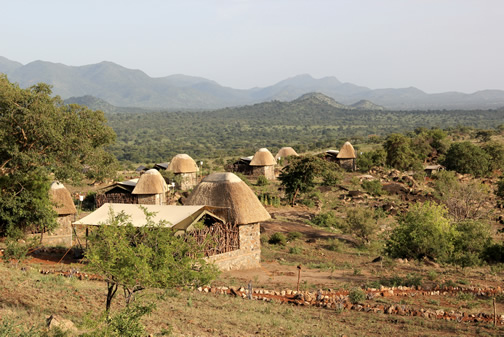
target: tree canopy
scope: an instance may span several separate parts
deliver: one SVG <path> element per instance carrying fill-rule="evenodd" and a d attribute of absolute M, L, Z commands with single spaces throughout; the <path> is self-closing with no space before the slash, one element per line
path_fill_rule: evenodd
<path fill-rule="evenodd" d="M 114 142 L 115 133 L 107 124 L 103 112 L 95 111 L 76 105 L 64 105 L 60 97 L 51 97 L 51 87 L 46 84 L 40 84 L 24 89 L 9 81 L 6 76 L 0 74 L 0 232 L 5 233 L 13 230 L 13 226 L 24 229 L 31 227 L 49 226 L 54 223 L 48 194 L 50 179 L 79 182 L 85 176 L 100 180 L 115 173 L 117 167 L 115 157 L 106 151 L 106 147 Z"/>

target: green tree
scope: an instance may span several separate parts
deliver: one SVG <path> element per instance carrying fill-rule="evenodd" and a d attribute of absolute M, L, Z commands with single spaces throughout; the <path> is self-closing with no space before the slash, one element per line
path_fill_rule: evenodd
<path fill-rule="evenodd" d="M 479 265 L 482 263 L 486 250 L 490 247 L 492 243 L 491 227 L 488 222 L 468 220 L 469 221 L 462 221 L 455 224 L 454 251 L 452 259 L 452 263 L 465 267 Z"/>
<path fill-rule="evenodd" d="M 393 133 L 388 136 L 383 146 L 385 150 L 386 154 L 386 164 L 389 166 L 399 170 L 406 170 L 420 167 L 421 163 L 414 151 L 411 148 L 411 140 L 403 134 Z"/>
<path fill-rule="evenodd" d="M 328 162 L 317 156 L 309 156 L 305 157 L 293 157 L 287 166 L 284 167 L 281 172 L 279 178 L 292 205 L 294 205 L 299 194 L 307 192 L 315 186 L 315 178 L 320 175 L 323 174 L 328 167 L 335 167 L 332 165 L 328 164 Z"/>
<path fill-rule="evenodd" d="M 191 236 L 178 236 L 168 227 L 166 222 L 155 223 L 151 220 L 153 215 L 144 210 L 146 217 L 146 226 L 135 227 L 124 213 L 116 215 L 112 214 L 107 223 L 96 228 L 89 237 L 89 248 L 86 252 L 86 258 L 89 263 L 89 270 L 103 275 L 107 284 L 106 310 L 107 314 L 118 289 L 122 287 L 124 291 L 126 305 L 130 304 L 136 293 L 148 287 L 165 288 L 193 285 L 208 284 L 217 274 L 215 267 L 204 260 L 201 246 L 197 245 Z"/>
<path fill-rule="evenodd" d="M 495 141 L 491 141 L 483 145 L 483 150 L 488 154 L 489 158 L 489 169 L 491 172 L 496 171 L 504 171 L 504 145 Z"/>
<path fill-rule="evenodd" d="M 453 143 L 448 150 L 443 164 L 445 165 L 448 170 L 452 170 L 464 174 L 471 174 L 477 177 L 486 176 L 490 171 L 490 164 L 489 166 L 490 157 L 483 149 L 469 142 L 462 142 L 460 143 Z"/>
<path fill-rule="evenodd" d="M 358 156 L 356 160 L 356 164 L 359 170 L 363 172 L 368 172 L 371 168 L 376 167 L 385 166 L 386 158 L 386 153 L 383 148 L 379 148 L 379 149 L 371 151 L 366 152 Z"/>
<path fill-rule="evenodd" d="M 378 230 L 378 225 L 376 220 L 374 217 L 374 213 L 371 209 L 356 207 L 352 208 L 349 208 L 346 213 L 347 215 L 344 228 L 344 231 L 355 236 L 359 239 L 365 244 L 369 244 L 371 240 L 372 236 L 376 234 Z"/>
<path fill-rule="evenodd" d="M 444 262 L 448 262 L 454 249 L 453 242 L 455 232 L 451 225 L 447 215 L 447 211 L 443 206 L 428 202 L 424 204 L 414 204 L 410 211 L 400 216 L 398 227 L 394 228 L 389 238 L 386 243 L 386 253 L 390 256 L 396 258 L 408 258 L 419 259 L 425 257 L 432 258 Z"/>
<path fill-rule="evenodd" d="M 59 97 L 51 97 L 51 88 L 45 84 L 39 84 L 23 90 L 17 85 L 9 82 L 6 76 L 0 74 L 0 234 L 7 234 L 12 226 L 21 227 L 23 230 L 44 227 L 48 229 L 55 224 L 48 194 L 50 173 L 57 180 L 78 182 L 86 176 L 98 179 L 114 174 L 117 167 L 116 159 L 106 151 L 106 147 L 114 141 L 115 135 L 112 129 L 107 126 L 103 112 L 95 111 L 76 105 L 64 105 Z"/>

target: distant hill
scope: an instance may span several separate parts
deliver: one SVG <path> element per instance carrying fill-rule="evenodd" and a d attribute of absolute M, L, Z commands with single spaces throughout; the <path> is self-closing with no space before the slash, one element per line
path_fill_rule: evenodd
<path fill-rule="evenodd" d="M 65 99 L 72 97 L 93 96 L 104 100 L 115 106 L 151 109 L 214 109 L 226 107 L 246 105 L 270 101 L 291 101 L 307 93 L 316 92 L 321 93 L 347 106 L 362 100 L 370 101 L 387 109 L 400 110 L 455 109 L 496 109 L 504 106 L 504 90 L 486 90 L 468 94 L 453 92 L 434 94 L 428 94 L 414 87 L 395 89 L 372 89 L 350 83 L 343 83 L 333 76 L 316 79 L 306 74 L 292 77 L 267 87 L 244 90 L 225 87 L 211 80 L 178 74 L 159 78 L 152 78 L 140 70 L 129 69 L 111 62 L 103 62 L 96 64 L 81 66 L 68 66 L 63 64 L 40 61 L 35 61 L 25 65 L 0 56 L 0 72 L 7 74 L 10 80 L 18 83 L 23 88 L 43 81 L 53 86 L 53 92 Z"/>

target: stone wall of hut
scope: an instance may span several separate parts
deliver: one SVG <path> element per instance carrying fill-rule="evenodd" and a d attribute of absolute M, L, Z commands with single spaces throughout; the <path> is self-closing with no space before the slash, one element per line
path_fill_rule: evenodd
<path fill-rule="evenodd" d="M 138 204 L 149 205 L 161 205 L 165 204 L 165 198 L 164 194 L 145 194 L 147 195 L 138 194 Z"/>
<path fill-rule="evenodd" d="M 252 171 L 251 175 L 256 178 L 260 176 L 261 175 L 265 176 L 268 180 L 275 180 L 275 168 L 274 164 L 269 166 L 251 166 L 252 170 Z"/>
<path fill-rule="evenodd" d="M 219 269 L 224 271 L 231 270 L 236 270 L 251 269 L 260 267 L 260 255 L 261 251 L 260 240 L 260 225 L 256 222 L 255 224 L 239 225 L 240 249 L 229 252 L 208 257 L 208 261 L 216 264 Z"/>
<path fill-rule="evenodd" d="M 197 185 L 198 181 L 197 180 L 197 172 L 193 172 L 191 173 L 179 173 L 180 179 L 181 177 L 180 182 L 177 187 L 179 189 L 185 191 L 189 190 L 193 188 Z"/>
<path fill-rule="evenodd" d="M 74 214 L 70 215 L 61 215 L 57 217 L 58 227 L 50 232 L 44 232 L 42 239 L 42 246 L 59 246 L 68 248 L 72 247 L 72 236 L 73 232 L 71 223 L 74 221 Z M 40 238 L 41 233 L 29 235 L 28 237 L 35 237 Z"/>
<path fill-rule="evenodd" d="M 355 159 L 338 159 L 338 162 L 341 167 L 347 171 L 354 171 L 356 170 Z"/>

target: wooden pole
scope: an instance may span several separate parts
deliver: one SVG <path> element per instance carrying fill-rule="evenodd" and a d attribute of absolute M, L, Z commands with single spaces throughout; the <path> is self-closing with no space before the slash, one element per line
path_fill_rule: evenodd
<path fill-rule="evenodd" d="M 496 305 L 496 300 L 494 296 L 493 299 L 493 305 L 494 321 L 494 327 L 496 327 L 497 323 Z"/>
<path fill-rule="evenodd" d="M 301 265 L 299 265 L 297 266 L 298 272 L 297 288 L 297 292 L 299 292 L 299 288 L 301 275 Z"/>

